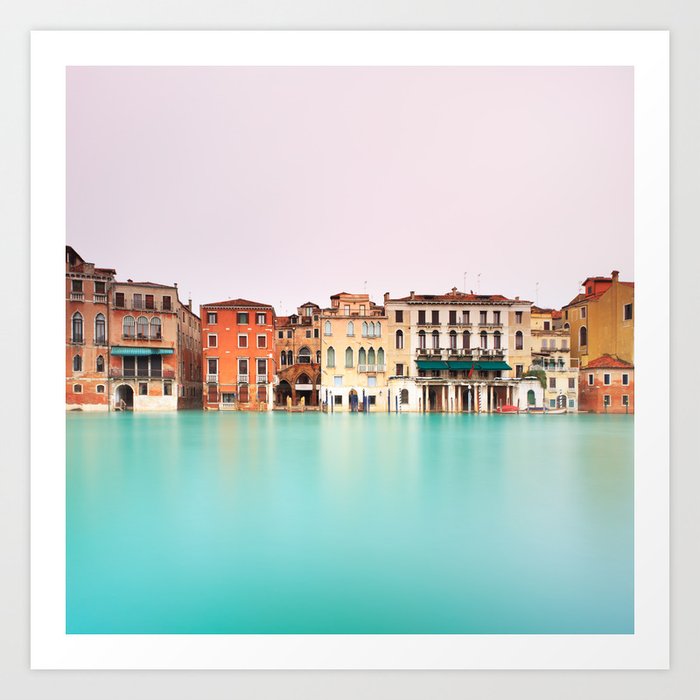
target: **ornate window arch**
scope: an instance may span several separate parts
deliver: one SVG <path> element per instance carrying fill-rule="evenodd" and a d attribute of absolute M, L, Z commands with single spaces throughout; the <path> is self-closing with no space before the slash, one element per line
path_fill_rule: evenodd
<path fill-rule="evenodd" d="M 105 370 L 104 358 L 102 355 L 98 355 L 96 359 L 96 371 L 99 372 L 104 372 Z"/>
<path fill-rule="evenodd" d="M 73 371 L 77 372 L 82 371 L 82 359 L 81 355 L 77 354 L 73 356 Z"/>
<path fill-rule="evenodd" d="M 156 317 L 153 317 L 150 322 L 150 337 L 154 339 L 160 339 L 162 336 L 162 327 L 160 318 Z"/>
<path fill-rule="evenodd" d="M 587 346 L 587 327 L 585 326 L 581 326 L 579 330 L 579 347 L 583 347 Z"/>
<path fill-rule="evenodd" d="M 327 350 L 327 359 L 326 363 L 327 367 L 331 368 L 335 368 L 335 351 L 333 347 L 329 347 Z"/>
<path fill-rule="evenodd" d="M 358 356 L 358 364 L 361 365 L 367 364 L 367 355 L 365 350 L 363 346 L 359 349 Z"/>
<path fill-rule="evenodd" d="M 462 334 L 462 345 L 463 349 L 470 349 L 471 345 L 471 333 L 467 330 L 465 330 Z"/>
<path fill-rule="evenodd" d="M 105 317 L 102 313 L 98 313 L 95 318 L 95 336 L 94 334 L 96 344 L 104 344 L 106 340 L 106 321 Z"/>
<path fill-rule="evenodd" d="M 395 345 L 396 349 L 403 349 L 404 345 L 404 335 L 402 330 L 397 330 L 395 336 Z"/>
<path fill-rule="evenodd" d="M 385 354 L 383 348 L 380 347 L 377 352 L 377 359 L 376 361 L 377 365 L 382 365 L 382 367 L 385 363 Z"/>
<path fill-rule="evenodd" d="M 138 317 L 136 322 L 137 336 L 139 338 L 144 338 L 148 337 L 149 323 L 147 317 L 143 316 Z"/>
<path fill-rule="evenodd" d="M 128 315 L 123 318 L 123 336 L 126 338 L 131 338 L 135 337 L 135 320 L 133 316 Z"/>
<path fill-rule="evenodd" d="M 420 330 L 418 334 L 419 348 L 422 349 L 426 349 L 426 334 L 424 330 Z"/>
<path fill-rule="evenodd" d="M 518 350 L 522 350 L 523 348 L 523 334 L 520 330 L 515 333 L 515 349 Z"/>
<path fill-rule="evenodd" d="M 354 325 L 353 321 L 348 321 L 346 335 L 349 336 L 354 336 Z"/>
<path fill-rule="evenodd" d="M 353 351 L 351 347 L 347 347 L 345 353 L 345 368 L 352 368 L 354 365 Z"/>
<path fill-rule="evenodd" d="M 367 364 L 371 365 L 375 365 L 376 363 L 376 355 L 374 347 L 370 347 L 367 356 Z"/>
<path fill-rule="evenodd" d="M 82 343 L 84 338 L 83 329 L 83 317 L 81 313 L 76 311 L 72 317 L 71 327 L 72 341 L 75 343 Z"/>
<path fill-rule="evenodd" d="M 332 334 L 332 327 L 331 323 L 328 319 L 324 324 L 324 335 L 329 336 Z"/>

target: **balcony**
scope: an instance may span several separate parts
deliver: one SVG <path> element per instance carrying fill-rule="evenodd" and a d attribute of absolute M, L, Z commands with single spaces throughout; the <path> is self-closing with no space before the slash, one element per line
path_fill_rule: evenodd
<path fill-rule="evenodd" d="M 386 371 L 386 366 L 383 364 L 374 364 L 370 365 L 366 364 L 358 365 L 358 372 L 363 373 L 382 373 Z"/>
<path fill-rule="evenodd" d="M 256 383 L 261 384 L 266 384 L 268 380 L 267 379 L 267 375 L 265 374 L 257 374 L 256 377 Z"/>
<path fill-rule="evenodd" d="M 209 383 L 218 383 L 218 374 L 207 374 L 206 377 L 206 382 Z"/>
<path fill-rule="evenodd" d="M 162 341 L 163 339 L 162 333 L 150 334 L 143 334 L 139 333 L 133 334 L 124 334 L 124 332 L 121 336 L 123 340 L 154 341 Z"/>
<path fill-rule="evenodd" d="M 70 300 L 73 301 L 83 301 L 84 299 L 84 293 L 82 292 L 71 292 L 70 295 Z"/>
<path fill-rule="evenodd" d="M 76 335 L 71 338 L 70 343 L 74 345 L 82 345 L 86 342 L 84 338 L 81 334 L 80 336 Z"/>
<path fill-rule="evenodd" d="M 168 368 L 158 369 L 138 368 L 110 368 L 109 376 L 112 378 L 132 378 L 143 379 L 154 378 L 175 379 L 175 370 Z"/>
<path fill-rule="evenodd" d="M 499 329 L 503 327 L 503 323 L 501 322 L 479 322 L 478 326 L 483 329 Z"/>
<path fill-rule="evenodd" d="M 106 304 L 107 302 L 107 294 L 101 294 L 95 293 L 94 296 L 94 302 L 97 303 L 102 303 Z"/>
<path fill-rule="evenodd" d="M 245 384 L 247 384 L 249 380 L 249 375 L 247 374 L 239 374 L 238 377 L 238 383 Z"/>

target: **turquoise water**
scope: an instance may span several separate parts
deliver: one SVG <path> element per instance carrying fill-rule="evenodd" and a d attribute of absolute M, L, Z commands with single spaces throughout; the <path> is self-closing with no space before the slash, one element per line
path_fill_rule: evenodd
<path fill-rule="evenodd" d="M 67 633 L 633 633 L 633 418 L 629 416 L 529 416 L 206 413 L 193 411 L 168 414 L 67 414 Z"/>

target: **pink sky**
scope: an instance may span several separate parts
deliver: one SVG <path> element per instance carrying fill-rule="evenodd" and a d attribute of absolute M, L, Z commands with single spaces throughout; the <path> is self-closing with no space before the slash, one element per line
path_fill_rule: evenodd
<path fill-rule="evenodd" d="M 269 303 L 281 314 L 308 300 L 327 306 L 331 293 L 368 291 L 378 303 L 384 290 L 401 297 L 411 291 L 440 294 L 453 286 L 476 290 L 480 272 L 480 291 L 534 299 L 539 281 L 539 305 L 560 307 L 574 297 L 583 278 L 620 269 L 622 279 L 633 280 L 633 71 L 627 68 L 79 68 L 68 69 L 67 128 L 67 240 L 86 260 L 117 269 L 119 280 L 178 282 L 182 299 L 191 292 L 195 305 L 239 296 Z"/>

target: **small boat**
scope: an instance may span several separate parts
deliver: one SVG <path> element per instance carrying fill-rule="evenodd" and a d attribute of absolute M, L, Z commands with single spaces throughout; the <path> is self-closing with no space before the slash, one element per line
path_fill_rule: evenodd
<path fill-rule="evenodd" d="M 518 407 L 513 405 L 509 405 L 505 404 L 507 405 L 503 405 L 496 409 L 496 413 L 509 414 L 518 414 L 520 411 Z"/>
<path fill-rule="evenodd" d="M 557 408 L 535 407 L 529 407 L 520 411 L 520 413 L 533 414 L 542 415 L 559 414 L 563 414 L 567 413 L 567 409 L 564 407 Z"/>

